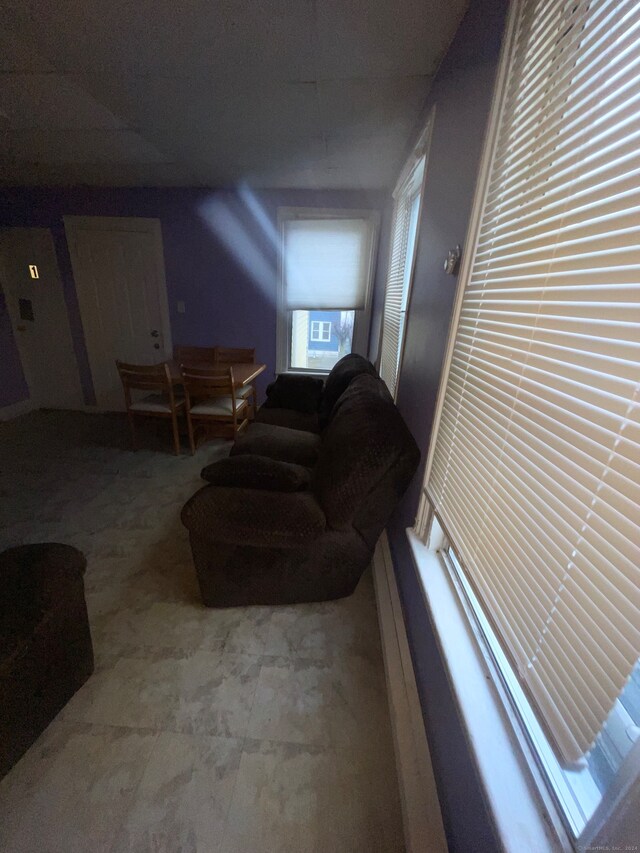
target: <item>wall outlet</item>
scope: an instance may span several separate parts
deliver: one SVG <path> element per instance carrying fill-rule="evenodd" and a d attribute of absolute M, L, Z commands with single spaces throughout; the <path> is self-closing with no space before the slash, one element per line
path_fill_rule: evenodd
<path fill-rule="evenodd" d="M 181 314 L 185 314 L 185 302 L 183 301 L 177 301 L 177 312 Z"/>

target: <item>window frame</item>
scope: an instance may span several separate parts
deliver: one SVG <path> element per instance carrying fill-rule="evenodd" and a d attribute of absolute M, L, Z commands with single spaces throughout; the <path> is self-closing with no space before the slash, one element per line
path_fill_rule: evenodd
<path fill-rule="evenodd" d="M 368 261 L 365 304 L 364 309 L 342 309 L 355 311 L 354 325 L 351 351 L 367 355 L 370 330 L 373 294 L 377 263 L 381 213 L 374 209 L 287 207 L 279 207 L 277 211 L 278 241 L 276 351 L 276 373 L 290 373 L 326 377 L 330 371 L 313 368 L 300 368 L 291 366 L 291 340 L 292 312 L 286 308 L 286 288 L 284 278 L 284 223 L 296 219 L 366 219 L 371 230 L 370 248 Z M 301 310 L 311 311 L 324 309 L 311 305 Z"/>
<path fill-rule="evenodd" d="M 400 203 L 407 207 L 411 219 L 413 204 L 419 199 L 417 212 L 412 254 L 409 265 L 405 254 L 403 278 L 406 282 L 406 291 L 403 295 L 404 306 L 401 310 L 398 345 L 395 361 L 395 380 L 394 387 L 389 389 L 394 399 L 397 399 L 399 384 L 403 361 L 407 329 L 407 320 L 409 313 L 416 265 L 420 242 L 420 227 L 422 219 L 430 148 L 437 106 L 432 106 L 423 128 L 399 176 L 393 193 L 394 201 L 394 211 L 390 237 L 388 267 L 386 271 L 384 301 L 378 343 L 378 358 L 382 378 L 386 380 L 384 375 L 383 351 L 385 331 L 385 318 L 394 239 L 394 228 L 396 220 L 396 212 Z M 415 173 L 422 159 L 424 161 L 420 180 L 415 181 Z"/>

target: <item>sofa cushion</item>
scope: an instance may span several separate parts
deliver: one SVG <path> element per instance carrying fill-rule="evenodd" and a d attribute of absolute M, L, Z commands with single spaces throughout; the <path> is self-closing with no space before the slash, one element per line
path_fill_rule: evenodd
<path fill-rule="evenodd" d="M 308 413 L 286 408 L 270 408 L 263 406 L 258 411 L 256 415 L 256 422 L 276 425 L 298 430 L 319 433 L 318 416 L 317 412 Z"/>
<path fill-rule="evenodd" d="M 330 423 L 323 434 L 323 440 L 314 476 L 314 490 L 325 513 L 328 525 L 334 529 L 345 529 L 352 523 L 354 515 L 403 454 L 408 453 L 415 460 L 416 446 L 383 381 L 376 376 L 365 374 L 355 377 L 336 405 Z"/>
<path fill-rule="evenodd" d="M 354 378 L 362 374 L 377 376 L 376 370 L 372 363 L 354 352 L 345 356 L 336 363 L 326 380 L 319 409 L 319 424 L 321 429 L 325 428 L 331 419 L 334 407 L 337 402 Z"/>
<path fill-rule="evenodd" d="M 253 454 L 308 467 L 313 467 L 317 461 L 320 445 L 320 437 L 312 433 L 280 426 L 260 423 L 253 423 L 248 428 L 236 441 L 230 453 L 231 457 L 246 454 Z"/>
<path fill-rule="evenodd" d="M 213 485 L 285 492 L 294 492 L 308 488 L 310 483 L 310 469 L 299 465 L 252 454 L 245 454 L 222 459 L 207 466 L 201 471 L 201 477 Z"/>
<path fill-rule="evenodd" d="M 281 374 L 267 387 L 267 397 L 263 408 L 276 408 L 291 409 L 303 413 L 317 413 L 323 388 L 323 380 L 308 376 L 300 376 L 288 374 Z"/>

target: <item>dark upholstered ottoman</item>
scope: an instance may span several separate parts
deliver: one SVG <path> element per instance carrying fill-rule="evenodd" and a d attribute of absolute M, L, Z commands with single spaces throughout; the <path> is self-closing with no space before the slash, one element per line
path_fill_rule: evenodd
<path fill-rule="evenodd" d="M 72 546 L 54 543 L 18 546 L 0 554 L 0 778 L 7 773 L 93 671 L 93 650 L 84 595 L 83 575 L 86 565 L 85 557 Z"/>

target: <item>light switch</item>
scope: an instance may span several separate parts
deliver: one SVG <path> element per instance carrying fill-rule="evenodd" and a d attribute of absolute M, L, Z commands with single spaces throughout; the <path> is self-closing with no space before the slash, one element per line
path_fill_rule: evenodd
<path fill-rule="evenodd" d="M 181 314 L 185 314 L 185 305 L 184 301 L 177 301 L 177 312 Z"/>

